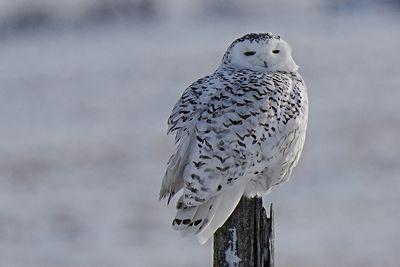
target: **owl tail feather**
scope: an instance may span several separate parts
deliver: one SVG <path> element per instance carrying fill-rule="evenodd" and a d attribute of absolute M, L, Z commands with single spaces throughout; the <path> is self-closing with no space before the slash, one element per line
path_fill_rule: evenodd
<path fill-rule="evenodd" d="M 173 222 L 173 229 L 182 231 L 183 236 L 191 233 L 195 234 L 200 243 L 203 244 L 222 226 L 232 213 L 236 207 L 245 190 L 245 186 L 241 185 L 237 185 L 222 193 L 211 198 L 206 202 L 199 206 L 188 207 L 183 203 L 182 198 L 178 201 L 177 208 L 178 210 L 175 218 Z"/>

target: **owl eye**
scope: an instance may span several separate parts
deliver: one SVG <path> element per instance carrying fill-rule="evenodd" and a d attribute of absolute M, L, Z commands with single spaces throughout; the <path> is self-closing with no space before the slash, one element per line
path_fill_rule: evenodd
<path fill-rule="evenodd" d="M 280 50 L 272 50 L 272 53 L 276 54 L 280 52 Z"/>
<path fill-rule="evenodd" d="M 256 52 L 254 51 L 250 51 L 248 52 L 244 52 L 244 55 L 247 56 L 251 56 L 256 54 Z"/>

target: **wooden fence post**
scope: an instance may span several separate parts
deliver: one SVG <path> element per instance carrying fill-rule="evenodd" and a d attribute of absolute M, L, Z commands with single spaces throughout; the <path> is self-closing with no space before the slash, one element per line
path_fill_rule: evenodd
<path fill-rule="evenodd" d="M 262 198 L 254 198 L 250 199 L 243 196 L 236 209 L 225 223 L 214 235 L 214 244 L 213 267 L 274 267 L 274 216 L 273 207 L 271 203 L 269 217 L 266 214 L 266 212 L 262 205 Z"/>

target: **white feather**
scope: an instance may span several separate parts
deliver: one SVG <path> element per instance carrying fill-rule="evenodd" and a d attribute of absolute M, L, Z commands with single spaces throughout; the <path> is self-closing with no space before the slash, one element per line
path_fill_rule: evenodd
<path fill-rule="evenodd" d="M 220 202 L 218 207 L 215 207 L 216 211 L 213 219 L 209 221 L 208 225 L 205 226 L 201 231 L 196 234 L 196 236 L 200 243 L 203 244 L 220 228 L 229 217 L 232 213 L 236 207 L 244 193 L 245 187 L 243 183 L 235 186 L 229 190 L 225 190 L 224 194 L 221 194 L 217 197 L 220 197 Z"/>

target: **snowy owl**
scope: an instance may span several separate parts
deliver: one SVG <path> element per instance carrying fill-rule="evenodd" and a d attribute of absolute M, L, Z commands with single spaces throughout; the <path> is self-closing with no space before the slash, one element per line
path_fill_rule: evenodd
<path fill-rule="evenodd" d="M 250 33 L 234 41 L 228 48 L 223 57 L 220 65 L 214 73 L 198 80 L 189 86 L 175 105 L 168 120 L 169 133 L 175 133 L 177 148 L 169 161 L 160 192 L 160 199 L 168 196 L 168 203 L 175 194 L 182 189 L 182 194 L 176 204 L 177 213 L 172 225 L 174 229 L 195 234 L 200 243 L 205 243 L 227 219 L 233 211 L 243 195 L 250 197 L 268 193 L 278 185 L 288 180 L 293 168 L 298 162 L 305 140 L 308 116 L 307 88 L 291 55 L 291 48 L 280 36 L 269 33 Z"/>

